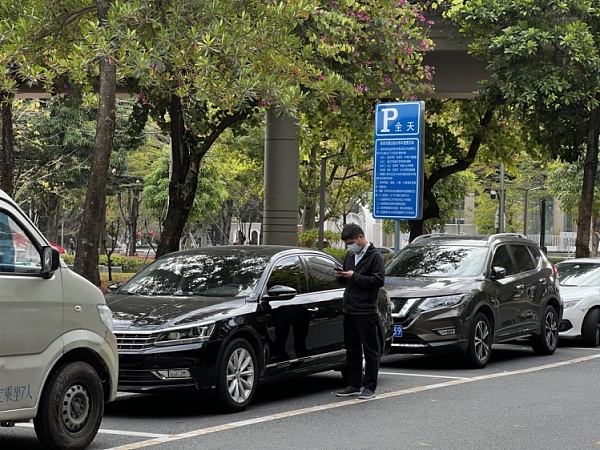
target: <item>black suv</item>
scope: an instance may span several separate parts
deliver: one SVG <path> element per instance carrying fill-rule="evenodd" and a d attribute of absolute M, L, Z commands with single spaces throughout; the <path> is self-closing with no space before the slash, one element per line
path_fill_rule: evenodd
<path fill-rule="evenodd" d="M 557 271 L 535 243 L 518 234 L 502 233 L 490 236 L 468 235 L 422 235 L 401 250 L 386 266 L 386 288 L 393 302 L 394 336 L 391 353 L 456 353 L 465 355 L 469 365 L 475 368 L 483 368 L 489 360 L 492 344 L 528 339 L 535 353 L 542 355 L 553 354 L 558 343 L 558 326 L 562 318 L 563 306 L 557 285 Z"/>

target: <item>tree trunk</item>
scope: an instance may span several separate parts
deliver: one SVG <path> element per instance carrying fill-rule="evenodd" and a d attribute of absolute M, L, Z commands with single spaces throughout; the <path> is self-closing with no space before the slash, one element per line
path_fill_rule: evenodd
<path fill-rule="evenodd" d="M 45 220 L 44 235 L 51 241 L 59 243 L 58 234 L 58 230 L 60 218 L 60 198 L 56 193 L 51 192 L 46 195 L 46 201 L 43 203 Z"/>
<path fill-rule="evenodd" d="M 171 171 L 169 185 L 169 200 L 167 213 L 164 224 L 162 236 L 156 252 L 156 258 L 178 250 L 180 239 L 192 207 L 197 188 L 200 157 L 190 146 L 194 141 L 190 135 L 185 130 L 181 99 L 173 94 L 171 101 L 170 111 L 171 123 Z"/>
<path fill-rule="evenodd" d="M 180 98 L 174 95 L 171 98 L 170 110 L 171 156 L 171 171 L 169 185 L 169 202 L 161 239 L 156 252 L 157 258 L 168 253 L 179 250 L 179 242 L 191 210 L 197 189 L 200 162 L 217 138 L 228 128 L 244 119 L 248 116 L 249 112 L 235 112 L 224 116 L 208 135 L 199 137 L 192 131 L 192 127 L 186 127 Z"/>
<path fill-rule="evenodd" d="M 81 230 L 78 238 L 74 269 L 79 274 L 98 286 L 101 285 L 97 266 L 99 259 L 99 249 L 103 220 L 105 213 L 107 176 L 114 137 L 116 109 L 116 63 L 107 55 L 100 60 L 100 70 L 99 77 L 100 85 L 98 119 L 87 192 L 85 205 L 81 221 Z M 97 0 L 97 6 L 98 16 L 101 26 L 106 22 L 110 6 L 110 0 Z"/>
<path fill-rule="evenodd" d="M 586 141 L 586 150 L 582 188 L 578 213 L 576 245 L 576 257 L 590 257 L 590 252 L 589 244 L 590 240 L 590 232 L 595 181 L 597 173 L 598 163 L 598 143 L 600 128 L 600 109 L 597 108 L 592 111 L 590 115 Z"/>
<path fill-rule="evenodd" d="M 12 114 L 12 97 L 3 93 L 0 97 L 0 120 L 1 126 L 0 165 L 0 189 L 4 190 L 7 194 L 12 196 L 14 187 L 13 184 L 13 169 L 14 147 L 14 136 Z"/>
<path fill-rule="evenodd" d="M 423 234 L 423 224 L 424 220 L 412 220 L 408 222 L 409 224 L 409 242 L 411 242 L 417 237 Z"/>

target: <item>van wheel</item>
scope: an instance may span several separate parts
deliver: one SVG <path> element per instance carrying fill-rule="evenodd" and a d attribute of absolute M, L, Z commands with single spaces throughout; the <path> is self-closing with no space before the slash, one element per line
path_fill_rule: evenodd
<path fill-rule="evenodd" d="M 88 447 L 95 437 L 101 423 L 104 407 L 103 388 L 98 374 L 90 365 L 84 362 L 78 361 L 65 364 L 54 373 L 44 388 L 37 415 L 34 419 L 34 427 L 38 438 L 45 448 L 59 450 L 82 450 Z"/>
<path fill-rule="evenodd" d="M 594 308 L 588 312 L 584 320 L 582 327 L 582 337 L 585 345 L 589 347 L 598 347 L 600 344 L 600 309 Z"/>
<path fill-rule="evenodd" d="M 476 314 L 472 322 L 469 335 L 469 341 L 466 356 L 467 363 L 470 367 L 478 369 L 485 367 L 490 358 L 492 342 L 492 335 L 489 320 L 486 315 L 480 312 Z"/>
<path fill-rule="evenodd" d="M 556 311 L 553 306 L 549 305 L 544 310 L 541 326 L 540 333 L 538 336 L 534 337 L 531 344 L 534 351 L 537 355 L 552 355 L 556 349 L 558 342 L 558 316 Z"/>
<path fill-rule="evenodd" d="M 222 410 L 226 412 L 236 412 L 243 411 L 251 403 L 256 391 L 258 379 L 258 367 L 256 355 L 251 345 L 245 339 L 235 339 L 226 346 L 219 368 L 216 395 Z"/>

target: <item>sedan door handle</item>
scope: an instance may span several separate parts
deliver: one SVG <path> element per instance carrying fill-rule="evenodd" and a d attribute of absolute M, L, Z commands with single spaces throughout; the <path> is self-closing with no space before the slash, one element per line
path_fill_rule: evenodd
<path fill-rule="evenodd" d="M 307 311 L 312 312 L 314 313 L 319 311 L 319 308 L 317 307 L 313 307 L 315 308 L 307 308 Z"/>

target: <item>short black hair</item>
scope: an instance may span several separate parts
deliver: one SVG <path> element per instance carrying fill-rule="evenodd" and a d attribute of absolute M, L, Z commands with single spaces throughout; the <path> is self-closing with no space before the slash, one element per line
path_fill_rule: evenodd
<path fill-rule="evenodd" d="M 360 226 L 354 223 L 352 223 L 344 226 L 344 227 L 341 234 L 341 239 L 344 241 L 348 239 L 357 239 L 361 234 L 364 235 L 364 232 Z"/>

